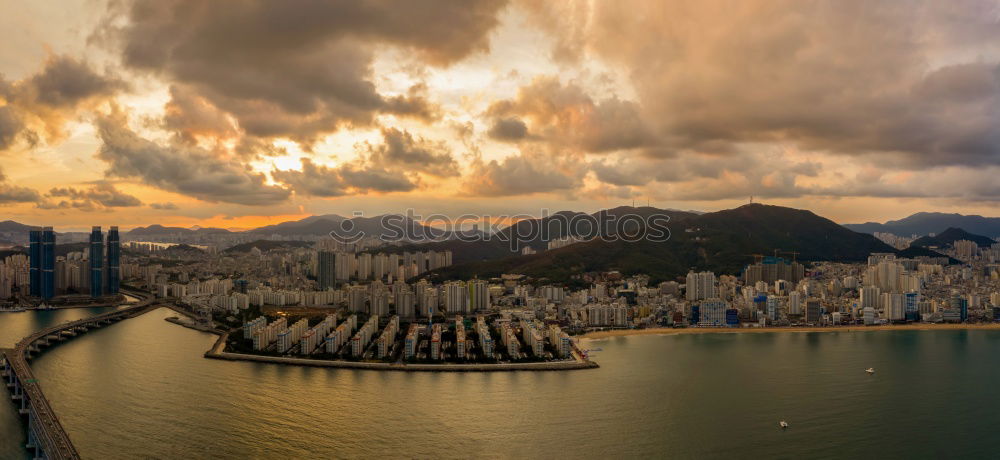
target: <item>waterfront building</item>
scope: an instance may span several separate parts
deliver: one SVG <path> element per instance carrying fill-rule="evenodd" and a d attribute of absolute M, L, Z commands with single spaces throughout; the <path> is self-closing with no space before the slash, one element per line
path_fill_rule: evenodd
<path fill-rule="evenodd" d="M 811 323 L 815 324 L 819 322 L 822 313 L 821 306 L 819 299 L 810 299 L 806 301 L 805 312 L 805 320 L 807 323 Z"/>
<path fill-rule="evenodd" d="M 100 226 L 93 226 L 89 240 L 90 290 L 90 295 L 95 298 L 103 296 L 103 286 L 104 288 L 103 275 L 104 267 L 103 263 L 104 259 L 104 244 L 102 231 Z"/>
<path fill-rule="evenodd" d="M 569 357 L 572 351 L 572 345 L 571 340 L 568 334 L 562 331 L 558 325 L 551 325 L 549 328 L 549 341 L 555 350 L 558 357 L 565 358 Z"/>
<path fill-rule="evenodd" d="M 726 310 L 728 306 L 726 302 L 720 299 L 716 298 L 703 300 L 700 304 L 699 315 L 697 322 L 698 326 L 713 327 L 720 327 L 725 325 L 725 321 Z"/>
<path fill-rule="evenodd" d="M 467 347 L 464 323 L 462 316 L 457 316 L 455 320 L 456 349 L 456 355 L 458 359 L 466 359 L 466 347 Z"/>
<path fill-rule="evenodd" d="M 29 231 L 29 294 L 34 297 L 38 297 L 46 300 L 54 297 L 56 284 L 55 270 L 56 266 L 55 253 L 56 236 L 52 227 L 36 228 Z"/>
<path fill-rule="evenodd" d="M 243 337 L 248 340 L 252 339 L 255 334 L 266 326 L 267 322 L 266 318 L 264 316 L 260 316 L 253 320 L 248 322 L 245 322 L 242 329 L 243 331 Z"/>
<path fill-rule="evenodd" d="M 865 325 L 875 325 L 875 310 L 872 306 L 868 306 L 863 308 L 863 321 Z"/>
<path fill-rule="evenodd" d="M 378 326 L 378 316 L 372 315 L 368 320 L 351 339 L 351 348 L 352 356 L 361 357 L 369 344 Z"/>
<path fill-rule="evenodd" d="M 120 266 L 121 264 L 121 248 L 119 230 L 117 226 L 111 226 L 108 232 L 106 253 L 107 257 L 107 275 L 105 295 L 118 295 L 120 290 L 121 274 Z"/>
<path fill-rule="evenodd" d="M 341 350 L 344 345 L 349 341 L 356 327 L 357 321 L 357 315 L 350 315 L 344 322 L 337 326 L 335 330 L 328 335 L 324 342 L 325 350 L 327 353 L 332 354 L 336 353 Z"/>
<path fill-rule="evenodd" d="M 441 360 L 443 356 L 442 349 L 441 334 L 442 332 L 440 323 L 437 323 L 432 326 L 430 345 L 430 359 L 435 360 Z"/>
<path fill-rule="evenodd" d="M 278 332 L 277 343 L 277 349 L 279 353 L 286 353 L 291 349 L 293 345 L 297 344 L 308 328 L 308 320 L 303 318 L 284 330 Z"/>
<path fill-rule="evenodd" d="M 253 349 L 258 351 L 266 349 L 270 344 L 276 342 L 278 332 L 286 329 L 286 318 L 281 317 L 259 330 L 253 335 Z"/>
<path fill-rule="evenodd" d="M 377 340 L 376 347 L 376 354 L 378 358 L 385 358 L 391 353 L 399 328 L 399 316 L 394 315 L 390 319 L 387 325 Z"/>
<path fill-rule="evenodd" d="M 419 343 L 419 326 L 415 323 L 411 323 L 410 325 L 404 341 L 404 359 L 410 359 L 415 357 Z"/>
<path fill-rule="evenodd" d="M 796 291 L 789 292 L 787 303 L 788 315 L 793 316 L 802 316 L 802 296 L 800 292 Z"/>
<path fill-rule="evenodd" d="M 42 283 L 41 278 L 42 268 L 41 270 L 42 260 L 42 231 L 41 227 L 36 227 L 29 231 L 29 256 L 30 260 L 29 275 L 29 292 L 32 297 L 42 297 L 41 290 Z"/>
<path fill-rule="evenodd" d="M 484 318 L 481 315 L 477 320 L 476 326 L 477 332 L 480 342 L 480 347 L 484 356 L 489 359 L 493 358 L 494 352 L 493 340 L 489 328 L 486 323 Z"/>
<path fill-rule="evenodd" d="M 507 348 L 507 352 L 511 359 L 516 359 L 520 358 L 520 344 L 512 327 L 505 321 L 501 326 L 501 336 L 504 344 Z"/>

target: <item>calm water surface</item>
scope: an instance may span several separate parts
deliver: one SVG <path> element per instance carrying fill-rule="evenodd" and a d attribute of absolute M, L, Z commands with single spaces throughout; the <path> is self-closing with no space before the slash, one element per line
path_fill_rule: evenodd
<path fill-rule="evenodd" d="M 164 322 L 173 313 L 162 309 L 88 334 L 46 352 L 32 364 L 45 391 L 84 458 L 132 458 L 483 457 L 569 458 L 574 457 L 777 458 L 888 458 L 993 457 L 996 427 L 1000 425 L 1000 402 L 995 388 L 1000 382 L 1000 331 L 921 331 L 829 333 L 725 334 L 627 337 L 585 342 L 586 347 L 603 349 L 594 355 L 601 369 L 567 372 L 471 373 L 405 373 L 306 368 L 202 359 L 215 337 Z M 0 458 L 18 458 L 24 434 L 11 405 L 0 407 Z M 0 316 L 0 331 L 9 332 L 10 315 Z M 792 425 L 786 432 L 777 428 L 782 418 Z M 81 311 L 21 314 L 88 314 Z M 876 367 L 874 377 L 863 372 L 866 367 Z M 33 320 L 33 327 L 42 327 L 47 320 Z"/>

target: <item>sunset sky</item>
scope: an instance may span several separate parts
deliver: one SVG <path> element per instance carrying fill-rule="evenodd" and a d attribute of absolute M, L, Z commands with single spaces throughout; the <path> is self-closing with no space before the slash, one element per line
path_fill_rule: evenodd
<path fill-rule="evenodd" d="M 590 211 L 633 203 L 668 208 L 710 211 L 738 206 L 750 200 L 808 209 L 842 223 L 895 219 L 923 210 L 1000 216 L 1000 1 L 628 1 L 197 1 L 65 0 L 57 2 L 0 0 L 0 219 L 72 229 L 116 224 L 126 228 L 150 224 L 244 228 L 325 213 L 374 215 L 413 208 L 417 213 L 539 214 L 542 209 Z"/>

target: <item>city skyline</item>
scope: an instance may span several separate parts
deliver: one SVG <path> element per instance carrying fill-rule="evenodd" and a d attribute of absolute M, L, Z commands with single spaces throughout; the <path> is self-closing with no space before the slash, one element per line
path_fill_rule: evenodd
<path fill-rule="evenodd" d="M 493 1 L 396 6 L 373 3 L 304 4 L 292 9 L 254 1 L 235 7 L 168 2 L 81 1 L 51 5 L 4 0 L 0 48 L 0 209 L 7 218 L 36 225 L 85 228 L 95 221 L 114 222 L 126 229 L 146 224 L 248 228 L 327 213 L 375 215 L 413 208 L 422 213 L 532 213 L 538 208 L 592 212 L 634 202 L 664 208 L 713 211 L 735 207 L 753 196 L 766 203 L 809 209 L 842 223 L 889 220 L 926 210 L 997 216 L 997 121 L 1000 117 L 1000 49 L 996 48 L 1000 10 L 995 2 L 969 0 L 953 7 L 935 3 L 801 2 L 632 2 L 615 7 L 599 2 L 534 3 Z M 455 24 L 442 33 L 433 23 Z"/>
<path fill-rule="evenodd" d="M 988 438 L 1000 420 L 988 382 L 1000 380 L 1000 260 L 1000 0 L 214 0 L 0 0 L 0 366 L 6 403 L 0 406 L 0 458 L 717 458 L 994 457 Z"/>

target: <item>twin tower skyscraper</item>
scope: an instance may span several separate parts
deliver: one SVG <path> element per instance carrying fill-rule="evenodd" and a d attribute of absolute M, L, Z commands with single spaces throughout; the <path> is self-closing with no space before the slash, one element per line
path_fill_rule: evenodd
<path fill-rule="evenodd" d="M 120 290 L 120 270 L 121 248 L 118 227 L 114 226 L 109 228 L 106 243 L 100 226 L 94 226 L 90 234 L 87 254 L 89 270 L 87 276 L 90 296 L 95 298 L 107 295 L 117 295 Z M 50 299 L 55 296 L 57 290 L 66 286 L 56 286 L 56 256 L 55 245 L 56 237 L 52 227 L 36 227 L 29 231 L 29 256 L 30 260 L 29 275 L 30 295 L 44 299 Z"/>

